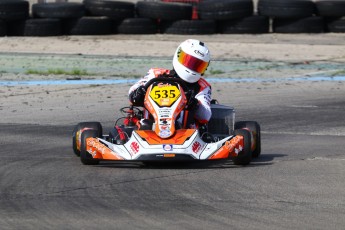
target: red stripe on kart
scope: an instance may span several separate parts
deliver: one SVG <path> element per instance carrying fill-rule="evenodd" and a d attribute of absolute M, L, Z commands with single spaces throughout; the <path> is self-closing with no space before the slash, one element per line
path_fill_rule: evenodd
<path fill-rule="evenodd" d="M 115 127 L 119 134 L 120 139 L 124 141 L 126 140 L 126 137 L 123 131 L 119 126 L 115 126 Z"/>

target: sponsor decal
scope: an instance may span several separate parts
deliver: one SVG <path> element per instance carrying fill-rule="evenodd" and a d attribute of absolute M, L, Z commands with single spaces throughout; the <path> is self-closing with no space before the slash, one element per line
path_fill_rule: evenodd
<path fill-rule="evenodd" d="M 236 149 L 234 150 L 237 155 L 243 150 L 243 146 L 241 145 L 240 144 L 238 148 L 234 148 Z"/>
<path fill-rule="evenodd" d="M 192 146 L 192 150 L 194 153 L 198 153 L 199 152 L 201 148 L 201 144 L 197 141 L 195 142 L 194 142 Z"/>
<path fill-rule="evenodd" d="M 200 52 L 199 50 L 195 50 L 194 53 L 202 57 L 206 56 L 203 54 L 205 53 Z"/>
<path fill-rule="evenodd" d="M 163 150 L 168 151 L 172 151 L 173 149 L 173 145 L 167 144 L 165 145 L 163 145 Z"/>
<path fill-rule="evenodd" d="M 229 141 L 226 141 L 224 148 L 228 151 L 231 156 L 238 156 L 238 155 L 243 149 L 243 144 L 242 146 L 243 141 L 243 137 L 239 136 L 235 136 L 234 138 Z"/>
<path fill-rule="evenodd" d="M 170 130 L 161 130 L 159 134 L 160 137 L 164 138 L 165 137 L 169 137 L 171 134 Z"/>
<path fill-rule="evenodd" d="M 162 130 L 165 130 L 169 128 L 169 126 L 167 125 L 163 125 L 159 128 Z"/>
<path fill-rule="evenodd" d="M 168 83 L 167 83 L 158 83 L 157 86 L 160 87 L 167 87 L 172 85 Z"/>
<path fill-rule="evenodd" d="M 132 142 L 130 146 L 130 147 L 134 154 L 138 153 L 139 149 L 139 144 L 136 142 Z"/>
<path fill-rule="evenodd" d="M 87 143 L 86 150 L 87 152 L 91 154 L 93 158 L 103 158 L 103 156 L 106 156 L 108 160 L 109 159 L 120 160 L 124 159 L 110 149 L 104 144 L 102 143 L 96 138 L 95 138 L 90 137 L 86 139 L 86 145 Z"/>
<path fill-rule="evenodd" d="M 94 158 L 96 154 L 98 152 L 99 152 L 103 155 L 108 149 L 106 146 L 97 141 L 96 142 L 94 138 L 88 138 L 87 141 L 87 146 L 89 146 L 94 149 L 87 149 L 87 153 L 88 151 Z M 95 151 L 92 151 L 93 150 Z"/>

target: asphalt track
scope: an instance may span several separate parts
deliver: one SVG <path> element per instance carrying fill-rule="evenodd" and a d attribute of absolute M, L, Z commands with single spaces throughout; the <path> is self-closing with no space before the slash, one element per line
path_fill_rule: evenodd
<path fill-rule="evenodd" d="M 105 127 L 111 127 L 114 111 L 127 104 L 123 97 L 128 85 L 122 85 L 123 91 L 116 89 L 119 95 L 107 96 L 107 86 L 70 88 L 55 91 L 48 87 L 36 91 L 27 86 L 27 92 L 14 95 L 2 96 L 0 131 L 0 229 L 7 229 L 343 229 L 345 225 L 345 159 L 344 155 L 345 117 L 345 97 L 344 82 L 317 82 L 236 83 L 229 91 L 222 92 L 223 83 L 214 85 L 214 96 L 226 104 L 232 103 L 237 109 L 237 118 L 241 120 L 258 120 L 262 127 L 262 156 L 247 167 L 237 167 L 230 162 L 200 163 L 146 167 L 139 163 L 103 163 L 98 166 L 85 166 L 73 155 L 71 145 L 71 133 L 75 122 L 92 119 L 102 121 Z M 77 102 L 83 100 L 83 109 Z M 9 91 L 14 91 L 14 87 L 8 87 Z M 53 109 L 44 110 L 48 105 Z M 76 116 L 76 110 L 82 112 Z M 62 106 L 55 101 L 61 101 Z"/>

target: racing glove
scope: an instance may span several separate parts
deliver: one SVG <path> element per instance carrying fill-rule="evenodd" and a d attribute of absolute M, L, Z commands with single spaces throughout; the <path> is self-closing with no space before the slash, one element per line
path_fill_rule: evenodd
<path fill-rule="evenodd" d="M 135 105 L 142 106 L 144 102 L 144 99 L 146 94 L 146 90 L 144 86 L 139 86 L 137 89 L 130 93 L 130 97 L 129 95 L 131 102 Z"/>
<path fill-rule="evenodd" d="M 193 111 L 197 109 L 199 105 L 199 100 L 194 97 L 193 97 L 191 98 L 190 98 L 187 104 L 187 105 L 186 109 L 190 111 Z"/>
<path fill-rule="evenodd" d="M 197 109 L 199 102 L 194 96 L 194 94 L 193 90 L 190 90 L 185 93 L 187 94 L 185 94 L 188 101 L 187 102 L 186 110 L 193 111 Z"/>

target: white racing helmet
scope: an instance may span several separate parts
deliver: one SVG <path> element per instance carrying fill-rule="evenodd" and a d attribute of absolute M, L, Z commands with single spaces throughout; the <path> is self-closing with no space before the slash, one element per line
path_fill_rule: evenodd
<path fill-rule="evenodd" d="M 210 53 L 208 49 L 204 43 L 197 40 L 192 39 L 188 39 L 179 45 L 174 55 L 173 60 L 173 65 L 174 69 L 179 76 L 185 81 L 190 83 L 194 83 L 198 81 L 204 73 L 209 65 L 210 59 Z"/>

